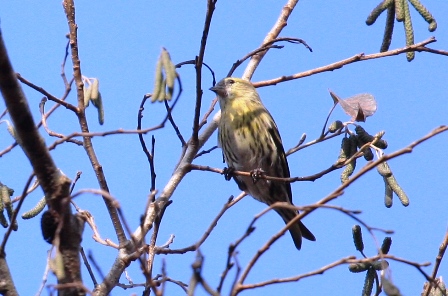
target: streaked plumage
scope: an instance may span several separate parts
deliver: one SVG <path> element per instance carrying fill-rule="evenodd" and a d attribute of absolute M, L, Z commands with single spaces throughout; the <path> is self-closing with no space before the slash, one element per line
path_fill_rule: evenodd
<path fill-rule="evenodd" d="M 257 92 L 250 82 L 237 78 L 225 78 L 210 89 L 218 95 L 221 111 L 221 118 L 218 128 L 218 142 L 223 151 L 224 157 L 228 166 L 240 171 L 251 171 L 257 169 L 262 169 L 266 175 L 286 178 L 290 177 L 289 168 L 278 129 L 272 117 L 262 103 Z M 279 201 L 292 203 L 292 196 L 291 187 L 289 183 L 271 181 L 262 179 L 254 183 L 251 177 L 241 176 L 233 176 L 240 189 L 245 191 L 256 199 L 269 205 Z M 300 221 L 289 229 L 297 250 L 301 248 L 302 237 L 314 241 L 314 236 Z M 296 215 L 297 211 L 285 209 L 275 209 L 287 224 Z"/>

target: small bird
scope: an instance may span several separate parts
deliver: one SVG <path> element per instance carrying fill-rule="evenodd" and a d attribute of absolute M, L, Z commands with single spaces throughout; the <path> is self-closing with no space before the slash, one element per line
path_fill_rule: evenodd
<path fill-rule="evenodd" d="M 228 77 L 223 79 L 210 89 L 217 94 L 221 110 L 221 117 L 218 127 L 218 144 L 222 149 L 225 160 L 229 168 L 240 171 L 264 173 L 268 176 L 287 178 L 291 177 L 286 157 L 277 126 L 269 112 L 262 103 L 258 93 L 250 82 L 239 78 Z M 240 189 L 244 191 L 259 201 L 269 205 L 279 201 L 292 204 L 292 193 L 290 183 L 286 182 L 280 182 L 235 175 L 233 177 Z M 300 250 L 303 237 L 314 242 L 315 238 L 302 222 L 298 221 L 289 230 L 296 248 Z M 286 224 L 299 213 L 295 210 L 277 207 L 276 211 L 283 219 Z"/>

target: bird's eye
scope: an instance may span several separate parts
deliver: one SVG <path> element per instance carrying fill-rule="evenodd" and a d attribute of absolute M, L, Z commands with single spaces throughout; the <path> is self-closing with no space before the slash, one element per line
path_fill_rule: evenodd
<path fill-rule="evenodd" d="M 235 82 L 233 79 L 229 79 L 228 82 L 230 85 L 234 84 Z"/>

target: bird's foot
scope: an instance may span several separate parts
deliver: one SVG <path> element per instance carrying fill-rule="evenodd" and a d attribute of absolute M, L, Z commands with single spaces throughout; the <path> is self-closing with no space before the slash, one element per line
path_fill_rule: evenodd
<path fill-rule="evenodd" d="M 224 176 L 226 181 L 232 180 L 230 179 L 233 177 L 233 173 L 235 170 L 235 168 L 233 167 L 227 167 L 223 169 L 223 173 L 222 173 Z"/>
<path fill-rule="evenodd" d="M 265 173 L 263 169 L 259 168 L 255 169 L 251 171 L 250 170 L 250 175 L 252 179 L 254 184 L 263 176 L 265 175 Z"/>

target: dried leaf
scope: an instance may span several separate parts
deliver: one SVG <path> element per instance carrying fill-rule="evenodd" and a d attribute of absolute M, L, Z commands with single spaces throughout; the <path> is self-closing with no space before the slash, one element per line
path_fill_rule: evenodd
<path fill-rule="evenodd" d="M 336 99 L 343 109 L 345 113 L 351 116 L 351 121 L 360 121 L 364 122 L 367 117 L 371 116 L 375 113 L 377 109 L 377 105 L 373 95 L 367 93 L 363 94 L 358 94 L 353 96 L 346 99 L 340 99 L 337 95 L 330 91 L 330 94 L 334 101 Z"/>
<path fill-rule="evenodd" d="M 336 104 L 341 100 L 343 100 L 334 93 L 330 90 L 329 91 L 331 96 L 333 100 L 334 104 Z"/>

